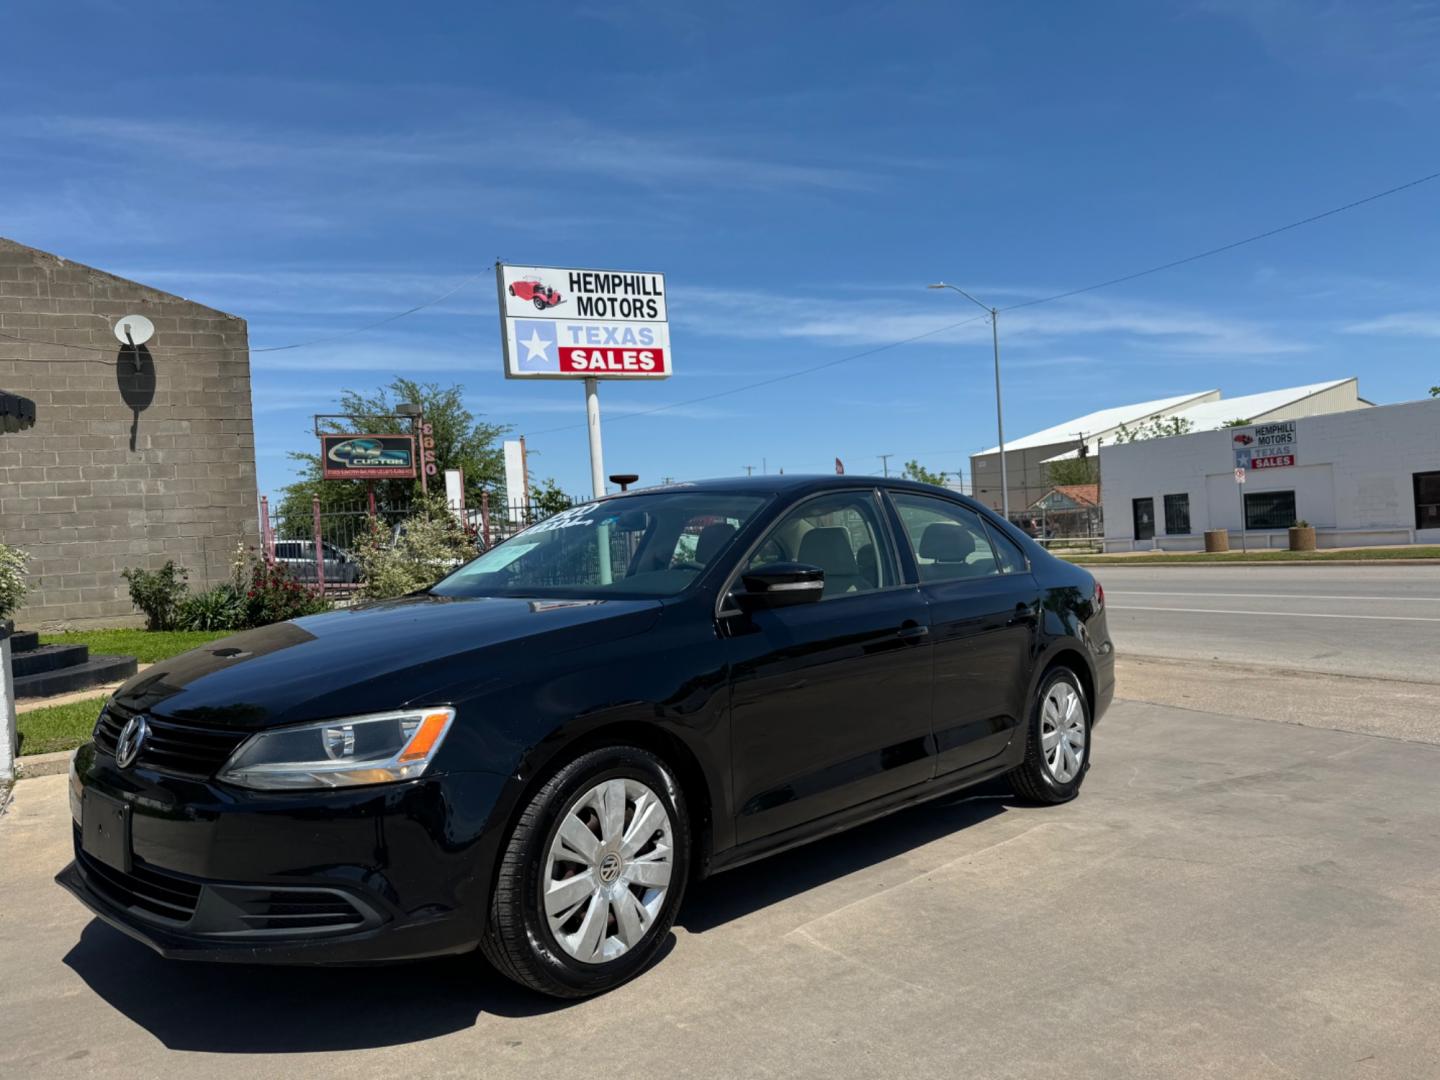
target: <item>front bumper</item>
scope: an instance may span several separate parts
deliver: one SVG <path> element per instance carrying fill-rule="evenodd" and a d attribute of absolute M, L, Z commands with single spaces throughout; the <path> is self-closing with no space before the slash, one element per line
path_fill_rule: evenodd
<path fill-rule="evenodd" d="M 258 963 L 346 964 L 394 961 L 469 951 L 475 947 L 484 928 L 498 829 L 489 827 L 505 778 L 479 772 L 428 776 L 405 783 L 332 791 L 261 793 L 158 774 L 144 769 L 119 770 L 111 757 L 90 744 L 78 750 L 71 778 L 73 808 L 116 799 L 130 820 L 126 859 L 105 861 L 84 849 L 79 821 L 75 825 L 75 859 L 55 879 L 101 919 L 168 958 Z"/>

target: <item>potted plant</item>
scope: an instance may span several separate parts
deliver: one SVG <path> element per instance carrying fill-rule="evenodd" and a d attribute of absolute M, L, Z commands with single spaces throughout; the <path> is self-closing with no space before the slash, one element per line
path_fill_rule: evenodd
<path fill-rule="evenodd" d="M 1293 551 L 1311 551 L 1316 550 L 1316 535 L 1314 527 L 1303 519 L 1294 523 L 1288 530 L 1289 538 L 1289 549 Z"/>

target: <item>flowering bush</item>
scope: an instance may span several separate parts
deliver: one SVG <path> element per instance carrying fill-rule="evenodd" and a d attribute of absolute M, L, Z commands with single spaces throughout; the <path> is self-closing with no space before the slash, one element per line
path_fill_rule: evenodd
<path fill-rule="evenodd" d="M 379 518 L 371 519 L 367 531 L 359 537 L 354 553 L 362 572 L 359 595 L 366 600 L 385 599 L 404 595 L 427 587 L 475 555 L 474 540 L 466 534 L 442 497 L 432 497 L 392 531 Z"/>
<path fill-rule="evenodd" d="M 131 603 L 145 614 L 149 631 L 167 631 L 177 628 L 177 618 L 188 591 L 187 579 L 189 571 L 168 560 L 158 571 L 151 571 L 141 568 L 127 568 L 120 574 L 128 584 Z"/>
<path fill-rule="evenodd" d="M 245 626 L 256 627 L 329 610 L 331 606 L 318 589 L 295 582 L 283 565 L 269 563 L 262 559 L 253 564 L 244 595 Z"/>
<path fill-rule="evenodd" d="M 0 544 L 0 620 L 4 620 L 18 608 L 27 590 L 25 579 L 29 556 L 24 550 Z"/>

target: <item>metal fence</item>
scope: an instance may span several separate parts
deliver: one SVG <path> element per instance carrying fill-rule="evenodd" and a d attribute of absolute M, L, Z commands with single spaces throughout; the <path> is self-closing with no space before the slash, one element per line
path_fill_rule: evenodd
<path fill-rule="evenodd" d="M 1036 508 L 1011 516 L 1011 522 L 1047 548 L 1059 548 L 1098 549 L 1103 539 L 1103 518 L 1099 507 L 1068 510 L 1050 510 Z"/>
<path fill-rule="evenodd" d="M 399 542 L 403 522 L 415 511 L 412 505 L 377 504 L 362 500 L 324 507 L 316 496 L 308 507 L 271 507 L 267 496 L 260 499 L 260 521 L 262 548 L 267 562 L 285 566 L 295 580 L 320 587 L 325 592 L 342 594 L 357 588 L 364 572 L 354 556 L 361 538 L 378 520 L 390 535 L 389 543 Z M 465 507 L 460 513 L 467 532 L 473 539 L 477 555 L 529 526 L 581 499 L 512 503 L 488 491 L 481 492 L 478 507 Z"/>

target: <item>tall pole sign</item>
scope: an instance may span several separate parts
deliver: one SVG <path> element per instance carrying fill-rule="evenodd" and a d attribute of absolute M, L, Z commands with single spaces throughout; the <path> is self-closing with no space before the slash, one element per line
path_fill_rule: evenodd
<path fill-rule="evenodd" d="M 665 284 L 663 274 L 497 264 L 497 287 L 502 326 L 502 342 L 506 378 L 520 379 L 581 380 L 584 384 L 593 491 L 597 497 L 604 494 L 605 475 L 601 437 L 598 381 L 602 379 L 654 380 L 668 378 L 672 372 Z"/>

